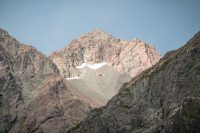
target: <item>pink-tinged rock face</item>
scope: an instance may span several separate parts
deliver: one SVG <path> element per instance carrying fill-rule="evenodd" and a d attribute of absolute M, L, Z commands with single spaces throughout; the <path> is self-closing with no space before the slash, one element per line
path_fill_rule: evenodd
<path fill-rule="evenodd" d="M 114 37 L 100 30 L 96 30 L 96 31 L 88 33 L 84 35 L 77 39 L 75 39 L 68 45 L 64 48 L 53 53 L 49 56 L 57 66 L 61 75 L 68 80 L 65 82 L 69 85 L 70 83 L 70 88 L 75 88 L 71 91 L 75 92 L 73 94 L 95 107 L 98 107 L 106 104 L 109 99 L 115 95 L 123 84 L 124 83 L 129 81 L 133 77 L 137 75 L 146 69 L 154 65 L 160 58 L 160 56 L 153 46 L 148 45 L 140 40 L 128 41 L 121 40 Z M 100 66 L 98 69 L 93 69 L 93 66 Z M 102 67 L 101 64 L 105 64 Z M 95 74 L 99 72 L 101 74 Z"/>
<path fill-rule="evenodd" d="M 160 54 L 156 51 L 154 47 L 143 42 L 139 40 L 129 41 L 124 41 L 116 38 L 100 30 L 95 31 L 82 36 L 78 39 L 73 40 L 69 45 L 62 49 L 53 53 L 50 57 L 53 61 L 58 67 L 61 75 L 65 77 L 69 77 L 74 74 L 78 74 L 75 66 L 81 65 L 83 63 L 97 63 L 106 62 L 110 66 L 111 66 L 118 71 L 122 73 L 127 73 L 133 77 L 139 74 L 139 73 L 155 64 L 160 58 Z"/>

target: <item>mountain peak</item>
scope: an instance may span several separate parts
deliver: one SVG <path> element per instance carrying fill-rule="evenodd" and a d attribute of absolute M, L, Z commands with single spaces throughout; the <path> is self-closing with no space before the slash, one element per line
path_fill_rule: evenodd
<path fill-rule="evenodd" d="M 85 38 L 90 37 L 88 38 L 98 37 L 99 38 L 100 36 L 101 39 L 106 38 L 110 35 L 109 34 L 101 29 L 98 29 L 94 30 L 85 34 L 80 37 L 83 38 L 87 37 Z"/>
<path fill-rule="evenodd" d="M 109 34 L 101 29 L 97 29 L 89 33 L 98 34 Z"/>
<path fill-rule="evenodd" d="M 0 29 L 0 36 L 8 35 L 8 32 L 4 30 L 1 28 Z"/>
<path fill-rule="evenodd" d="M 113 67 L 113 68 L 122 73 L 127 73 L 133 77 L 145 69 L 150 67 L 156 63 L 160 58 L 160 56 L 153 46 L 151 47 L 145 43 L 141 41 L 123 41 L 111 35 L 100 29 L 98 29 L 83 35 L 77 39 L 72 40 L 69 45 L 62 49 L 58 51 L 53 53 L 50 57 L 54 62 L 54 63 L 59 65 L 61 75 L 65 77 L 73 75 L 75 70 L 74 66 L 80 65 L 86 61 L 90 63 L 96 63 L 107 62 L 109 66 Z"/>

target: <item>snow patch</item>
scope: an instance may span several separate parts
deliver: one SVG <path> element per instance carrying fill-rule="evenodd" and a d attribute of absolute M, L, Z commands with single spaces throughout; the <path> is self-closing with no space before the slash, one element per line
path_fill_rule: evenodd
<path fill-rule="evenodd" d="M 85 67 L 86 65 L 86 63 L 82 63 L 80 66 L 76 66 L 76 68 L 80 69 Z"/>
<path fill-rule="evenodd" d="M 105 65 L 106 65 L 105 61 L 104 63 L 91 64 L 89 64 L 87 66 L 92 69 L 95 70 L 100 68 L 104 66 Z"/>
<path fill-rule="evenodd" d="M 79 79 L 81 78 L 77 76 L 72 77 L 66 78 L 66 80 L 70 80 Z"/>
<path fill-rule="evenodd" d="M 76 68 L 80 69 L 85 67 L 85 66 L 90 68 L 91 69 L 96 70 L 104 66 L 105 64 L 106 66 L 106 62 L 103 62 L 103 63 L 89 64 L 83 63 L 79 66 L 76 66 Z"/>

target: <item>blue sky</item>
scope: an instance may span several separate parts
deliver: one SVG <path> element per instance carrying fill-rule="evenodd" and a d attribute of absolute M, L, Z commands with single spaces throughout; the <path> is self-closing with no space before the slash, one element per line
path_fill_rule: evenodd
<path fill-rule="evenodd" d="M 101 29 L 121 39 L 133 40 L 134 38 L 138 38 L 148 43 L 153 44 L 162 55 L 166 52 L 177 48 L 181 46 L 197 32 L 200 30 L 200 0 L 0 0 L 0 27 L 6 30 L 21 42 L 35 47 L 42 52 L 47 55 L 54 51 L 64 47 L 73 39 L 78 37 L 83 34 L 97 29 Z"/>

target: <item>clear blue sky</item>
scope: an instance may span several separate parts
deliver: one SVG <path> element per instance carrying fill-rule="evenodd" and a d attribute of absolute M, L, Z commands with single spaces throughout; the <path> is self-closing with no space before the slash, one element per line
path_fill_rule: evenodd
<path fill-rule="evenodd" d="M 181 46 L 197 32 L 200 30 L 200 0 L 0 0 L 0 27 L 8 31 L 13 36 L 23 43 L 34 46 L 48 56 L 52 52 L 61 48 L 68 44 L 72 39 L 76 38 L 85 33 L 97 29 L 101 29 L 119 38 L 130 40 L 137 38 L 144 40 L 146 42 L 153 44 L 162 55 L 166 52 L 177 48 Z"/>

